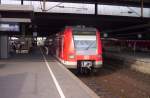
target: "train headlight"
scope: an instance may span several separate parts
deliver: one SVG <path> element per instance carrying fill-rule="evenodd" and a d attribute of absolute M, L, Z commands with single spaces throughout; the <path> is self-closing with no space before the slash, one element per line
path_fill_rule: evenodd
<path fill-rule="evenodd" d="M 69 55 L 70 60 L 71 59 L 74 59 L 76 57 L 73 55 Z"/>
<path fill-rule="evenodd" d="M 102 58 L 102 55 L 97 55 L 98 58 Z"/>

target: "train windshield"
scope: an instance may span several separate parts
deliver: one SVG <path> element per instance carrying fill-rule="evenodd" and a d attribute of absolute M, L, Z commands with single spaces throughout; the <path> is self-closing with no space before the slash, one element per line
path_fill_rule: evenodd
<path fill-rule="evenodd" d="M 96 39 L 96 35 L 74 35 L 74 41 L 76 52 L 76 54 L 83 55 L 95 55 L 96 54 L 97 46 Z"/>

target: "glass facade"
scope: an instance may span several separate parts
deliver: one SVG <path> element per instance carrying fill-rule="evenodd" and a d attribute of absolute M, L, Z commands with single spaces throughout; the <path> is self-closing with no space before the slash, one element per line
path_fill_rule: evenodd
<path fill-rule="evenodd" d="M 126 16 L 137 17 L 141 17 L 141 8 L 139 7 L 133 7 L 123 6 L 119 6 L 105 5 L 98 5 L 98 14 L 101 15 L 107 15 L 122 16 Z M 144 8 L 143 11 L 143 16 L 146 17 L 150 17 L 150 8 Z"/>
<path fill-rule="evenodd" d="M 45 5 L 45 9 L 43 5 L 44 5 L 43 2 L 39 1 L 24 1 L 24 5 L 30 5 L 34 6 L 34 10 L 37 12 L 41 12 L 43 11 L 53 13 L 70 13 L 85 14 L 94 14 L 94 4 L 90 4 L 76 3 L 71 3 L 55 2 L 46 2 Z"/>
<path fill-rule="evenodd" d="M 17 5 L 21 5 L 21 0 L 20 1 L 18 0 L 1 0 L 1 4 L 6 4 Z"/>
<path fill-rule="evenodd" d="M 83 14 L 95 14 L 95 4 L 76 3 L 72 3 L 58 2 L 45 2 L 45 7 L 43 1 L 26 1 L 24 0 L 23 4 L 26 5 L 32 5 L 34 7 L 34 11 L 37 12 L 44 12 L 42 11 L 49 13 L 66 13 Z M 110 5 L 100 5 L 99 3 L 98 8 L 98 15 L 106 15 L 123 16 L 140 17 L 141 17 L 141 8 L 139 7 L 120 6 Z M 17 5 L 21 5 L 21 0 L 1 0 L 1 4 L 6 4 Z M 150 17 L 150 8 L 143 8 L 143 16 L 146 17 Z"/>
<path fill-rule="evenodd" d="M 40 1 L 24 1 L 24 5 L 30 5 L 34 7 L 34 11 L 37 12 L 42 12 L 43 5 L 41 4 L 44 4 Z"/>

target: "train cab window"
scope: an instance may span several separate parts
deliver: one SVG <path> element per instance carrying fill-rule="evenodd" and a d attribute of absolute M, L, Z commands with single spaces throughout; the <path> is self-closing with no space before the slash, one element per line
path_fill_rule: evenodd
<path fill-rule="evenodd" d="M 75 49 L 77 54 L 86 55 L 92 55 L 96 54 L 97 48 L 96 33 L 97 32 L 74 32 L 73 35 L 74 33 L 73 37 L 74 35 L 74 39 Z"/>

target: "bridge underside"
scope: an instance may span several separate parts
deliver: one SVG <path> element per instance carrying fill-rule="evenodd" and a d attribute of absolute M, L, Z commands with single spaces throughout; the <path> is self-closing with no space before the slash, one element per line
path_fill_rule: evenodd
<path fill-rule="evenodd" d="M 95 27 L 99 29 L 102 33 L 102 37 L 105 32 L 108 36 L 109 37 L 118 38 L 133 39 L 131 38 L 136 39 L 138 34 L 142 34 L 143 39 L 148 39 L 150 38 L 148 32 L 149 34 L 150 29 L 148 28 L 150 27 L 149 22 L 150 18 L 135 17 L 121 16 L 104 15 L 86 14 L 81 14 L 61 13 L 54 13 L 38 12 L 34 12 L 34 11 L 31 6 L 31 9 L 24 9 L 23 11 L 17 8 L 13 10 L 0 10 L 1 23 L 8 23 L 12 22 L 14 23 L 18 23 L 20 27 L 20 31 L 18 32 L 12 32 L 14 31 L 8 32 L 9 31 L 5 32 L 4 31 L 0 33 L 1 34 L 17 35 L 21 35 L 22 33 L 23 25 L 24 27 L 26 36 L 27 35 L 32 35 L 34 31 L 38 33 L 38 36 L 49 36 L 54 34 L 59 31 L 64 27 L 70 25 L 82 25 Z M 71 0 L 63 0 L 66 2 L 75 2 L 75 1 Z M 120 2 L 114 2 L 117 5 L 116 3 L 120 4 L 124 4 L 122 3 L 121 2 L 121 0 L 119 0 Z M 141 3 L 135 1 L 134 5 Z M 90 0 L 87 0 L 86 4 L 87 3 L 91 3 Z M 102 0 L 101 3 L 104 3 L 105 1 L 106 0 Z M 106 2 L 107 3 L 113 4 L 113 2 Z M 8 19 L 12 21 L 4 21 Z M 96 1 L 92 1 L 92 3 L 95 3 Z M 144 4 L 149 4 L 146 0 L 146 3 Z M 56 1 L 57 3 L 57 0 L 53 0 L 51 1 Z M 84 2 L 84 0 L 81 0 L 81 2 Z M 79 2 L 79 0 L 76 1 L 76 2 Z M 124 0 L 124 2 L 128 2 L 126 1 Z M 99 4 L 100 2 L 97 1 Z M 22 6 L 24 5 L 19 5 Z"/>

